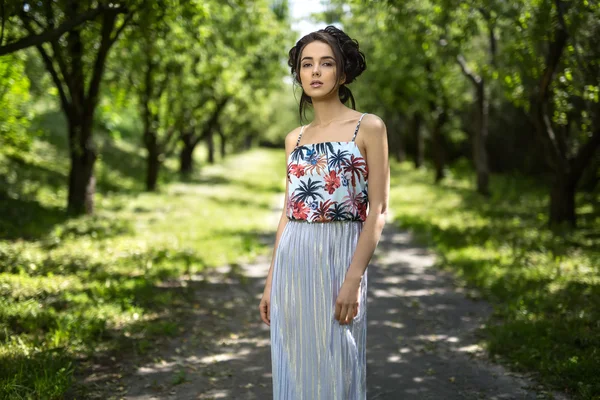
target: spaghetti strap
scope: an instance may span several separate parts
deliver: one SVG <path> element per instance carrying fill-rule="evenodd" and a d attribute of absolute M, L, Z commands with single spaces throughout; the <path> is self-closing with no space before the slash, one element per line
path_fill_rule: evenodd
<path fill-rule="evenodd" d="M 355 130 L 354 135 L 352 139 L 352 142 L 354 142 L 357 134 L 359 130 L 360 125 L 363 118 L 367 113 L 363 113 L 360 118 L 358 122 Z"/>
<path fill-rule="evenodd" d="M 302 126 L 297 140 L 295 148 L 296 147 L 298 146 L 302 136 L 305 126 Z"/>

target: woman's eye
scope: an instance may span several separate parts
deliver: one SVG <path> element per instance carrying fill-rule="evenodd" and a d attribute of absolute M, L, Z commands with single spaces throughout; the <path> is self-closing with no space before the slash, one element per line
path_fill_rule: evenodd
<path fill-rule="evenodd" d="M 328 62 L 323 63 L 324 66 L 332 66 L 332 63 Z"/>
<path fill-rule="evenodd" d="M 306 68 L 306 67 L 310 67 L 312 65 L 309 63 L 304 63 L 306 64 L 301 65 Z"/>

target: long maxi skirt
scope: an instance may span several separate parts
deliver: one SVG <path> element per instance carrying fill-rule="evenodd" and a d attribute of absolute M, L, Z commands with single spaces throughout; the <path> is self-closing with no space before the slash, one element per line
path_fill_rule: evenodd
<path fill-rule="evenodd" d="M 275 256 L 271 294 L 271 346 L 273 389 L 274 400 L 366 400 L 366 328 L 367 272 L 363 275 L 359 297 L 359 313 L 349 325 L 340 325 L 335 319 L 335 302 L 352 259 L 363 224 L 362 222 L 346 221 L 314 223 L 289 220 L 282 233 Z"/>

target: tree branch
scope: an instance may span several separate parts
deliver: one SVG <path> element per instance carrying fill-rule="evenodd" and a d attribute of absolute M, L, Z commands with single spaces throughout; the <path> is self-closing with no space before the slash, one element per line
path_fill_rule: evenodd
<path fill-rule="evenodd" d="M 539 100 L 544 102 L 547 98 L 549 93 L 549 89 L 563 52 L 569 37 L 564 24 L 564 17 L 562 11 L 562 0 L 556 0 L 559 22 L 554 32 L 554 37 L 549 46 L 549 51 L 546 58 L 546 65 L 540 81 L 539 90 Z"/>
<path fill-rule="evenodd" d="M 113 38 L 112 39 L 111 45 L 115 43 L 118 39 L 121 34 L 127 26 L 131 21 L 135 13 L 134 11 L 130 11 L 126 9 L 118 9 L 119 13 L 125 13 L 127 14 L 123 22 L 119 28 L 117 30 Z"/>
<path fill-rule="evenodd" d="M 4 38 L 5 27 L 6 15 L 4 0 L 0 0 L 0 16 L 1 20 L 0 37 L 0 46 L 3 42 Z"/>
<path fill-rule="evenodd" d="M 104 13 L 102 21 L 101 42 L 94 64 L 92 76 L 85 100 L 87 109 L 90 110 L 94 109 L 96 104 L 103 73 L 108 53 L 114 41 L 111 40 L 111 35 L 115 25 L 115 21 L 119 11 L 118 9 L 109 9 Z"/>
<path fill-rule="evenodd" d="M 209 132 L 213 130 L 216 124 L 221 113 L 230 99 L 230 97 L 228 96 L 223 98 L 218 102 L 214 111 L 202 130 L 201 134 L 194 140 L 194 146 L 196 145 L 203 139 L 207 136 Z"/>
<path fill-rule="evenodd" d="M 457 57 L 457 61 L 459 64 L 464 75 L 468 77 L 477 88 L 480 85 L 482 80 L 480 76 L 476 75 L 472 70 L 470 70 L 466 63 L 466 61 L 463 56 L 459 54 Z"/>
<path fill-rule="evenodd" d="M 48 71 L 49 72 L 56 87 L 57 87 L 63 108 L 66 114 L 70 117 L 72 116 L 72 111 L 71 104 L 68 99 L 65 92 L 63 85 L 53 64 L 52 60 L 45 50 L 41 44 L 35 46 L 40 53 Z"/>
<path fill-rule="evenodd" d="M 554 36 L 549 45 L 549 49 L 545 61 L 545 67 L 539 82 L 537 95 L 534 94 L 533 105 L 534 112 L 538 114 L 535 118 L 539 121 L 538 126 L 538 130 L 543 136 L 542 140 L 546 139 L 549 143 L 550 147 L 552 162 L 555 168 L 566 169 L 567 155 L 563 150 L 566 146 L 562 145 L 564 141 L 563 137 L 558 138 L 556 133 L 552 127 L 552 123 L 546 109 L 546 105 L 550 92 L 550 88 L 568 39 L 563 12 L 563 4 L 562 0 L 555 0 L 559 22 L 556 26 L 554 32 Z"/>
<path fill-rule="evenodd" d="M 50 42 L 58 40 L 63 34 L 86 22 L 95 18 L 103 11 L 104 6 L 100 5 L 98 7 L 90 10 L 64 22 L 58 28 L 49 30 L 38 34 L 29 30 L 30 35 L 17 41 L 0 47 L 0 56 L 33 46 L 41 45 L 46 42 Z M 4 27 L 4 17 L 2 20 L 2 24 Z"/>

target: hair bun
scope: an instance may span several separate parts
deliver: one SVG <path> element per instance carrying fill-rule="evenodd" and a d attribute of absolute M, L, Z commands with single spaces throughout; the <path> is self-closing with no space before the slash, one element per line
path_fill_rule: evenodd
<path fill-rule="evenodd" d="M 325 28 L 317 32 L 323 32 L 328 34 L 335 38 L 339 45 L 341 51 L 344 57 L 344 68 L 346 75 L 346 79 L 345 84 L 348 84 L 352 82 L 366 70 L 366 60 L 364 54 L 360 51 L 358 41 L 349 37 L 346 33 L 332 25 L 330 25 Z"/>

